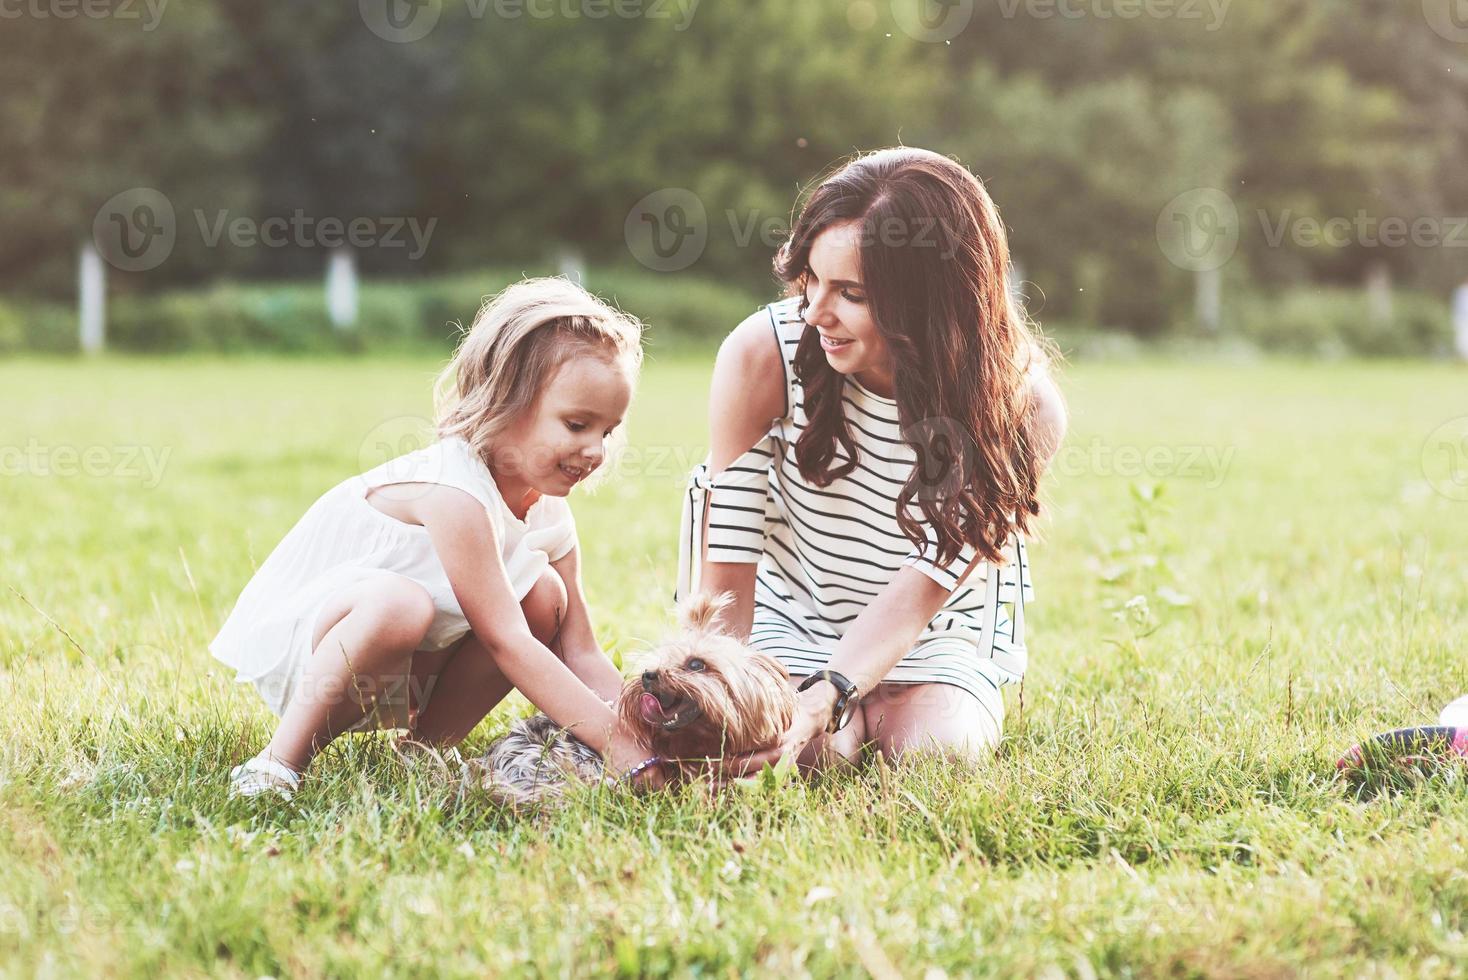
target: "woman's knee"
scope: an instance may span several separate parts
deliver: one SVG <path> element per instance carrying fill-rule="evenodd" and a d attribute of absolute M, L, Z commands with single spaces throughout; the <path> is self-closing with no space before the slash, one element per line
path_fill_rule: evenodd
<path fill-rule="evenodd" d="M 871 739 L 887 758 L 895 760 L 905 756 L 940 755 L 959 762 L 976 762 L 992 757 L 1002 735 L 1003 702 L 997 691 L 989 701 L 956 686 L 942 684 L 904 686 L 883 685 L 875 699 L 863 708 Z"/>

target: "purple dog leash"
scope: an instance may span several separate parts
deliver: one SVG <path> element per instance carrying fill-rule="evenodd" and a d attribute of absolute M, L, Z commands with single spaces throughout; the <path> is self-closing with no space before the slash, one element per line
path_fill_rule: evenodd
<path fill-rule="evenodd" d="M 660 765 L 665 761 L 660 755 L 654 755 L 639 763 L 622 775 L 623 781 L 630 783 L 647 770 Z"/>

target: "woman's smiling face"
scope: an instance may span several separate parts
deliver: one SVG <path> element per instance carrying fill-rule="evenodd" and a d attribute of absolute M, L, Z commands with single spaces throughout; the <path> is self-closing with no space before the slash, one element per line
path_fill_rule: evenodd
<path fill-rule="evenodd" d="M 893 396 L 893 373 L 890 352 L 871 315 L 861 276 L 861 226 L 857 221 L 834 225 L 823 232 L 812 242 L 805 282 L 806 309 L 804 315 L 806 323 L 818 330 L 823 351 L 832 368 L 843 375 L 854 376 L 865 388 L 885 397 Z"/>

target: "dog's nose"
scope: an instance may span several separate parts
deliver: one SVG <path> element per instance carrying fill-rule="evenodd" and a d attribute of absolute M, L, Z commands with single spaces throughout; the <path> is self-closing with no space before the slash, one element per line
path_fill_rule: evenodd
<path fill-rule="evenodd" d="M 658 671 L 654 670 L 647 670 L 642 673 L 641 678 L 644 689 L 649 688 L 657 679 L 658 675 Z"/>

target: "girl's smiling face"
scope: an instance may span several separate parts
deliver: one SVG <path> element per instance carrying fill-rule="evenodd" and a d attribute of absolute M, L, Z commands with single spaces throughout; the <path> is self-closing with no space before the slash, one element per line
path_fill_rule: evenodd
<path fill-rule="evenodd" d="M 886 398 L 893 395 L 893 371 L 890 352 L 871 315 L 861 277 L 861 225 L 851 221 L 832 226 L 820 234 L 811 245 L 805 281 L 805 321 L 819 332 L 822 349 L 830 366 L 841 374 L 852 376 L 867 389 Z"/>
<path fill-rule="evenodd" d="M 620 358 L 588 352 L 573 356 L 553 373 L 533 407 L 503 431 L 492 449 L 492 471 L 507 502 L 518 512 L 518 503 L 533 503 L 533 494 L 563 497 L 605 462 L 612 434 L 623 422 L 633 394 L 632 372 Z"/>

